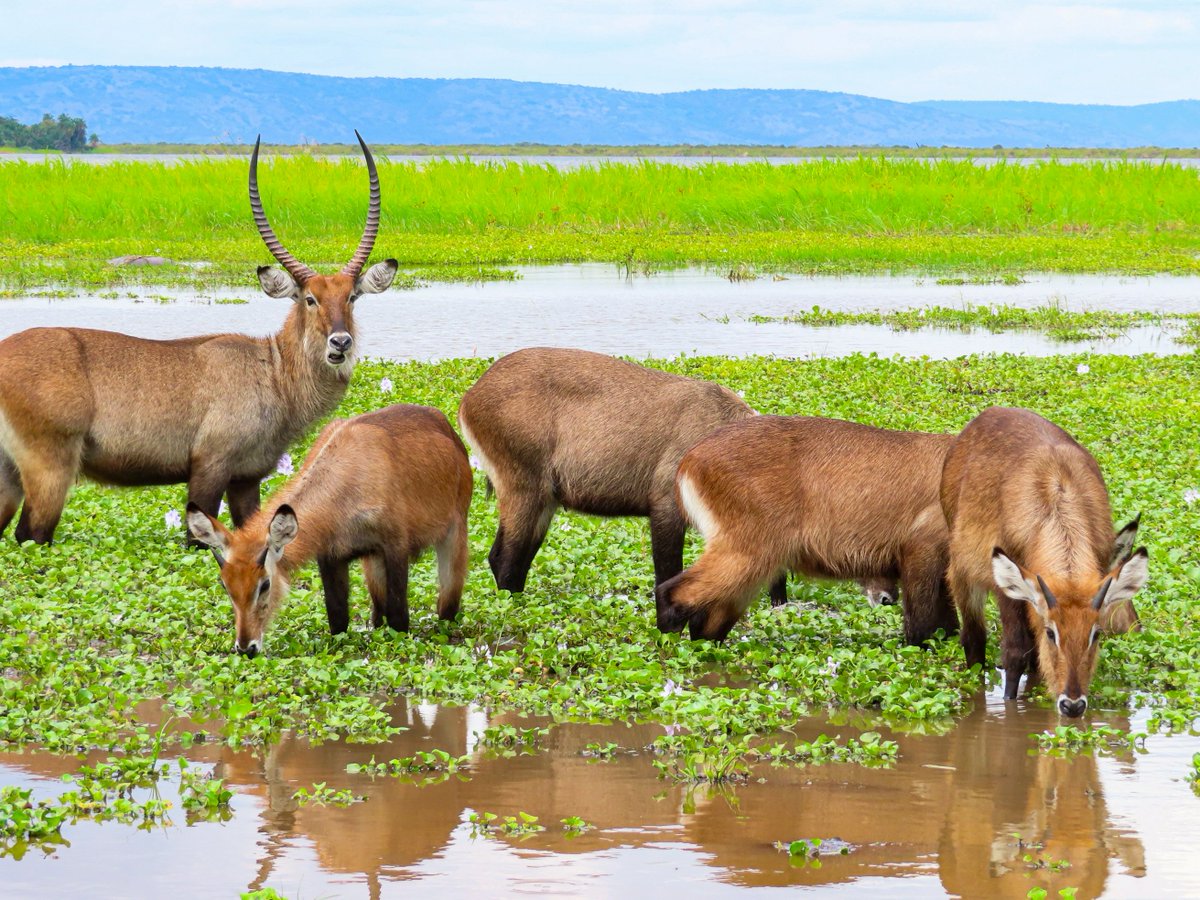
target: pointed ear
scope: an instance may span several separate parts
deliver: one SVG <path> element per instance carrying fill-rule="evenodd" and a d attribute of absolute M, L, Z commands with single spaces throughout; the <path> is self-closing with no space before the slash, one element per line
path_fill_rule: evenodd
<path fill-rule="evenodd" d="M 1136 538 L 1140 522 L 1140 512 L 1136 517 L 1122 528 L 1115 536 L 1114 548 L 1109 567 L 1114 567 L 1131 555 Z"/>
<path fill-rule="evenodd" d="M 1013 600 L 1029 602 L 1044 614 L 1046 603 L 1038 586 L 1029 576 L 1000 549 L 996 548 L 993 552 L 993 575 L 997 588 L 1006 596 Z"/>
<path fill-rule="evenodd" d="M 219 565 L 224 566 L 224 556 L 228 551 L 230 541 L 232 534 L 222 523 L 203 512 L 195 503 L 189 502 L 186 511 L 186 519 L 189 532 L 195 539 L 209 547 L 213 550 Z"/>
<path fill-rule="evenodd" d="M 288 272 L 276 268 L 272 266 L 258 266 L 257 272 L 262 288 L 267 295 L 276 298 L 288 298 L 299 301 L 301 294 L 301 287 Z"/>
<path fill-rule="evenodd" d="M 373 294 L 380 293 L 388 289 L 392 283 L 398 269 L 398 261 L 390 258 L 374 265 L 356 279 L 355 294 Z"/>
<path fill-rule="evenodd" d="M 1118 603 L 1131 599 L 1144 585 L 1148 578 L 1148 552 L 1144 546 L 1135 552 L 1112 573 L 1113 580 L 1104 599 L 1103 608 L 1107 609 Z"/>
<path fill-rule="evenodd" d="M 277 510 L 269 523 L 268 532 L 268 547 L 272 555 L 277 559 L 281 556 L 286 545 L 294 540 L 298 532 L 298 521 L 294 511 L 288 504 L 282 504 Z"/>

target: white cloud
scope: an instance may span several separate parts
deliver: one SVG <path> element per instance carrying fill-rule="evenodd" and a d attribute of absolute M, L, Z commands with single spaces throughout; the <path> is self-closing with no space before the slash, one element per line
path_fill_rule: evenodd
<path fill-rule="evenodd" d="M 1200 42 L 1200 7 L 1191 2 L 1122 0 L 981 2 L 858 0 L 789 3 L 766 0 L 611 0 L 582 4 L 575 0 L 418 0 L 389 6 L 362 0 L 168 0 L 166 6 L 128 0 L 49 0 L 8 13 L 0 51 L 13 65 L 46 62 L 161 65 L 210 65 L 278 69 L 350 76 L 488 77 L 575 83 L 635 90 L 666 91 L 721 87 L 768 87 L 837 90 L 898 99 L 1021 99 L 1129 103 L 1200 96 L 1200 69 L 1193 61 Z"/>

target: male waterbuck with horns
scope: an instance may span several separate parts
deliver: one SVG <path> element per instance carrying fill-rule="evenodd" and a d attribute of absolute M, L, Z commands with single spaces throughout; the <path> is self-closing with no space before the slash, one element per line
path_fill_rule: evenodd
<path fill-rule="evenodd" d="M 944 456 L 954 440 L 954 435 L 891 431 L 851 422 L 801 416 L 760 416 L 723 427 L 698 442 L 680 461 L 676 482 L 679 500 L 689 522 L 703 534 L 706 547 L 693 565 L 658 587 L 659 626 L 664 630 L 679 630 L 687 623 L 692 638 L 724 639 L 761 586 L 789 570 L 811 577 L 858 580 L 874 591 L 893 590 L 897 579 L 902 593 L 905 640 L 921 644 L 939 629 L 954 632 L 958 623 L 944 583 L 948 536 L 937 493 Z"/>
<path fill-rule="evenodd" d="M 232 532 L 193 503 L 187 507 L 189 533 L 213 549 L 235 611 L 236 651 L 253 656 L 262 649 L 264 631 L 287 593 L 292 574 L 307 561 L 317 558 L 331 634 L 345 632 L 349 624 L 349 562 L 360 558 L 373 607 L 372 624 L 408 631 L 407 583 L 409 562 L 430 546 L 436 549 L 439 581 L 438 616 L 450 620 L 458 613 L 468 563 L 467 516 L 474 481 L 465 448 L 443 413 L 428 407 L 398 404 L 325 426 L 298 473 L 238 530 Z"/>
<path fill-rule="evenodd" d="M 353 302 L 360 294 L 384 292 L 392 282 L 398 263 L 391 259 L 363 271 L 377 235 L 380 215 L 379 181 L 372 155 L 360 136 L 370 181 L 370 203 L 364 232 L 353 256 L 337 275 L 323 276 L 297 261 L 277 239 L 263 210 L 257 187 L 258 141 L 250 160 L 249 191 L 252 210 L 261 237 L 285 271 L 263 265 L 257 273 L 266 294 L 294 301 L 279 333 L 264 339 L 229 333 L 162 341 L 82 328 L 33 328 L 0 341 L 0 533 L 24 503 L 15 538 L 48 543 L 53 537 L 69 488 L 79 473 L 104 483 L 131 486 L 187 482 L 189 499 L 207 513 L 216 514 L 222 494 L 227 494 L 234 523 L 241 524 L 259 507 L 259 484 L 291 442 L 338 404 L 346 389 L 354 362 Z"/>
<path fill-rule="evenodd" d="M 1132 552 L 1139 520 L 1131 521 L 1114 537 L 1108 494 L 1099 467 L 1091 455 L 1062 429 L 1029 410 L 992 407 L 969 422 L 947 454 L 941 484 L 941 501 L 950 530 L 949 585 L 962 618 L 961 639 L 968 664 L 983 664 L 985 645 L 984 604 L 989 590 L 996 594 L 1002 620 L 1001 662 L 1005 672 L 1005 697 L 1015 699 L 1022 673 L 1041 674 L 1062 715 L 1077 718 L 1087 707 L 1086 691 L 1095 668 L 1100 630 L 1124 631 L 1137 624 L 1130 600 L 1148 578 L 1148 556 L 1145 548 Z"/>
<path fill-rule="evenodd" d="M 528 572 L 558 506 L 600 516 L 649 516 L 656 585 L 681 571 L 686 527 L 674 499 L 674 474 L 682 455 L 694 442 L 720 426 L 757 415 L 737 394 L 719 385 L 651 369 L 602 354 L 573 349 L 529 348 L 502 357 L 466 392 L 459 409 L 459 425 L 496 492 L 500 525 L 488 559 L 499 588 L 522 592 Z M 784 583 L 772 587 L 772 596 L 783 600 Z"/>

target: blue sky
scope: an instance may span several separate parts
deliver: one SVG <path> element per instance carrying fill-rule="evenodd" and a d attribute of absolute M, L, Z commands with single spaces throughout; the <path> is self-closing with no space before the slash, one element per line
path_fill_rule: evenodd
<path fill-rule="evenodd" d="M 389 0 L 385 3 L 356 0 L 103 0 L 6 0 L 0 32 L 0 66 L 80 64 L 250 67 L 346 76 L 481 77 L 569 83 L 655 92 L 708 88 L 803 88 L 851 92 L 898 100 L 943 99 L 1012 99 L 1125 104 L 1200 97 L 1200 2 L 1169 0 L 1034 3 L 1017 0 L 905 3 L 859 0 L 790 3 L 761 0 L 541 0 Z"/>

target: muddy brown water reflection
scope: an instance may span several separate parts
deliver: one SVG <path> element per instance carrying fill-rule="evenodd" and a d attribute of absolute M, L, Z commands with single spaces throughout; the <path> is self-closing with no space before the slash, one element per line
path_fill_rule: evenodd
<path fill-rule="evenodd" d="M 1200 807 L 1182 777 L 1200 741 L 1193 737 L 1149 738 L 1150 753 L 1116 758 L 1085 754 L 1064 759 L 1034 752 L 1029 734 L 1059 724 L 1052 711 L 990 698 L 943 735 L 897 735 L 901 759 L 891 770 L 849 766 L 759 768 L 757 780 L 723 790 L 691 789 L 659 780 L 645 747 L 664 732 L 661 725 L 554 724 L 538 753 L 505 758 L 477 748 L 472 734 L 505 721 L 529 726 L 530 720 L 488 716 L 485 710 L 414 704 L 396 709 L 396 722 L 409 728 L 386 745 L 327 744 L 315 747 L 289 736 L 261 755 L 202 744 L 187 751 L 189 759 L 211 764 L 236 792 L 230 821 L 189 825 L 177 803 L 169 827 L 148 832 L 114 824 L 81 823 L 64 829 L 70 844 L 45 857 L 35 849 L 23 860 L 0 859 L 0 892 L 5 896 L 228 896 L 269 885 L 290 897 L 488 896 L 531 893 L 547 896 L 660 896 L 666 891 L 706 897 L 777 886 L 800 886 L 861 896 L 1025 897 L 1031 887 L 1076 887 L 1079 897 L 1196 897 L 1200 890 L 1193 849 L 1200 840 Z M 399 778 L 347 774 L 347 763 L 404 756 L 435 748 L 472 757 L 464 777 L 421 786 Z M 42 796 L 62 789 L 55 780 L 79 761 L 40 753 L 0 754 L 0 782 L 33 785 Z M 470 813 L 536 814 L 548 830 L 525 838 L 471 837 Z M 849 854 L 821 856 L 820 866 L 792 864 L 774 841 L 840 838 L 852 847 Z M 368 800 L 345 808 L 298 805 L 292 794 L 317 782 L 363 794 Z M 798 723 L 795 735 L 858 734 L 868 720 L 841 725 L 815 720 Z M 639 751 L 598 762 L 580 753 L 595 740 Z M 597 826 L 579 837 L 567 838 L 558 822 L 573 815 Z M 1092 721 L 1138 728 L 1122 715 Z"/>

